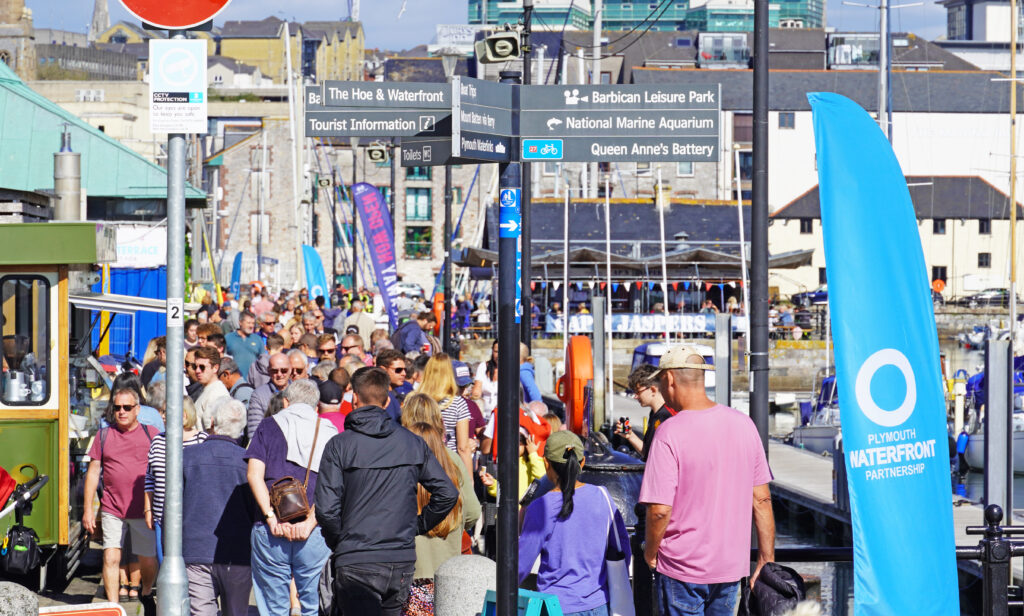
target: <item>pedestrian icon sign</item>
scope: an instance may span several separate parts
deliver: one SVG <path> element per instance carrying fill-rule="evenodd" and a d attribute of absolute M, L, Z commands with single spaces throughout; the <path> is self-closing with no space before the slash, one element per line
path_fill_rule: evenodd
<path fill-rule="evenodd" d="M 499 200 L 502 207 L 505 208 L 518 207 L 519 203 L 518 193 L 518 189 L 502 189 Z"/>

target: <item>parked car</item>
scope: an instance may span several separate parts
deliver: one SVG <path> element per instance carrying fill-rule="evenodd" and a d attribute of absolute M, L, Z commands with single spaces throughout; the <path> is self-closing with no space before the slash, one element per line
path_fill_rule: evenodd
<path fill-rule="evenodd" d="M 808 291 L 792 295 L 790 299 L 794 305 L 808 307 L 806 306 L 826 304 L 828 300 L 827 284 L 820 287 L 812 291 Z"/>
<path fill-rule="evenodd" d="M 423 288 L 418 284 L 410 282 L 398 282 L 393 288 L 396 294 L 403 292 L 410 298 L 417 297 L 425 297 Z"/>
<path fill-rule="evenodd" d="M 990 288 L 978 293 L 961 298 L 960 303 L 965 306 L 972 308 L 984 306 L 992 306 L 1009 307 L 1009 289 L 1001 288 Z M 1016 302 L 1020 303 L 1019 296 Z"/>

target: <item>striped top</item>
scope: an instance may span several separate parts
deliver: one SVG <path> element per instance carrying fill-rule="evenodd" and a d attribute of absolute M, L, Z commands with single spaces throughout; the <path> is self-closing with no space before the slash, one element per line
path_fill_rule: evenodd
<path fill-rule="evenodd" d="M 469 422 L 470 416 L 468 407 L 465 400 L 461 397 L 455 397 L 453 400 L 449 398 L 444 398 L 439 402 L 440 412 L 443 422 L 445 430 L 445 444 L 448 449 L 458 453 L 456 438 L 456 427 L 457 423 L 464 420 Z"/>
<path fill-rule="evenodd" d="M 151 493 L 151 507 L 154 522 L 159 522 L 162 518 L 165 495 L 166 434 L 162 433 L 154 437 L 150 447 L 144 487 L 145 491 Z M 183 441 L 183 446 L 195 445 L 204 442 L 208 435 L 205 431 L 200 431 L 192 437 Z"/>

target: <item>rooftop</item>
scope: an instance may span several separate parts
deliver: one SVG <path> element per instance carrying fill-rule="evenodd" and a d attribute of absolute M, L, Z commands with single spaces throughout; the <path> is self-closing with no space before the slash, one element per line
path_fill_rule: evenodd
<path fill-rule="evenodd" d="M 1009 196 L 978 176 L 906 176 L 917 217 L 923 219 L 1008 219 Z M 774 219 L 820 218 L 819 188 L 816 184 L 813 188 L 772 214 Z M 1018 217 L 1024 216 L 1024 212 L 1018 203 Z"/>

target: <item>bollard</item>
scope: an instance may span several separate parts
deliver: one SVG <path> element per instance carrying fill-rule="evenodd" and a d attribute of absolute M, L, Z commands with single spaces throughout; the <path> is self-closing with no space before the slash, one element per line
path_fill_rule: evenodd
<path fill-rule="evenodd" d="M 1010 565 L 1011 547 L 1010 542 L 1004 535 L 999 525 L 1003 516 L 1003 510 L 997 505 L 988 505 L 984 512 L 986 527 L 984 538 L 981 542 L 983 549 L 982 572 L 983 594 L 983 614 L 990 616 L 1006 614 L 1008 605 L 1008 586 L 1010 582 Z"/>
<path fill-rule="evenodd" d="M 434 577 L 434 615 L 439 616 L 475 616 L 479 613 L 488 590 L 494 591 L 496 587 L 496 563 L 490 559 L 477 555 L 461 555 L 444 562 L 436 571 Z"/>
<path fill-rule="evenodd" d="M 0 581 L 0 616 L 35 616 L 39 614 L 38 597 L 26 588 L 16 583 Z"/>

